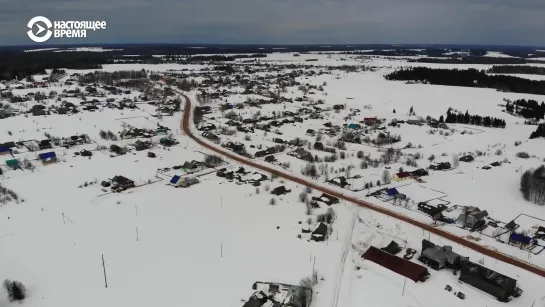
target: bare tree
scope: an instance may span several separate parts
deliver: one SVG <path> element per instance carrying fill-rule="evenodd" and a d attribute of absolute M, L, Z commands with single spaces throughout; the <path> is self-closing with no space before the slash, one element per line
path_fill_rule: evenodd
<path fill-rule="evenodd" d="M 384 172 L 382 174 L 382 181 L 384 184 L 388 184 L 391 183 L 391 179 L 390 174 L 388 170 L 384 170 Z"/>

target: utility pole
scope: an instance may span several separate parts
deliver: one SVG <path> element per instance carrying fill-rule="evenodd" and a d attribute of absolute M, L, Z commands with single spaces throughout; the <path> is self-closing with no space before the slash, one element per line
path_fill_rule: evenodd
<path fill-rule="evenodd" d="M 136 241 L 139 241 L 138 227 L 136 227 Z"/>
<path fill-rule="evenodd" d="M 403 289 L 402 294 L 403 297 L 404 295 L 405 287 L 407 278 L 405 278 L 404 281 Z"/>
<path fill-rule="evenodd" d="M 109 287 L 107 285 L 107 280 L 105 266 L 104 257 L 102 253 L 102 260 L 103 268 L 105 283 L 105 288 Z"/>

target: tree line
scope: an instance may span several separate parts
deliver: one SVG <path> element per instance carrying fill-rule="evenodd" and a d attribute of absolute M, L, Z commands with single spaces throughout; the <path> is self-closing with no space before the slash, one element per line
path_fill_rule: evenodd
<path fill-rule="evenodd" d="M 467 110 L 465 114 L 458 112 L 453 112 L 450 107 L 447 112 L 446 118 L 444 119 L 445 123 L 455 123 L 472 125 L 489 127 L 500 128 L 505 128 L 506 124 L 505 120 L 493 117 L 488 116 L 470 115 Z M 441 122 L 442 117 L 441 115 L 440 122 Z"/>
<path fill-rule="evenodd" d="M 501 91 L 545 95 L 545 81 L 537 81 L 525 79 L 517 77 L 501 75 L 487 75 L 484 70 L 469 69 L 465 70 L 453 69 L 438 69 L 423 67 L 416 67 L 412 68 L 404 68 L 393 72 L 384 76 L 387 80 L 410 81 L 417 81 L 437 85 L 457 86 L 468 87 L 493 88 Z"/>
<path fill-rule="evenodd" d="M 147 79 L 147 72 L 143 69 L 141 70 L 130 70 L 109 72 L 103 71 L 96 71 L 92 73 L 88 73 L 84 75 L 79 77 L 79 82 L 88 83 L 102 83 L 108 85 L 114 85 L 114 81 L 118 81 L 124 79 Z"/>
<path fill-rule="evenodd" d="M 543 124 L 539 124 L 535 131 L 531 133 L 530 138 L 531 139 L 533 139 L 541 137 L 545 138 L 545 124 L 541 123 Z"/>
<path fill-rule="evenodd" d="M 503 65 L 499 66 L 495 65 L 487 71 L 488 73 L 511 74 L 528 74 L 541 75 L 545 75 L 545 67 L 532 66 L 510 65 Z"/>
<path fill-rule="evenodd" d="M 545 206 L 545 166 L 543 165 L 538 168 L 534 170 L 528 170 L 522 174 L 520 184 L 520 190 L 525 200 L 526 200 L 541 206 Z"/>
<path fill-rule="evenodd" d="M 514 113 L 527 119 L 534 119 L 539 120 L 545 118 L 545 104 L 543 101 L 540 105 L 539 102 L 535 100 L 518 99 L 512 102 L 508 101 L 505 106 L 506 111 L 510 113 Z"/>

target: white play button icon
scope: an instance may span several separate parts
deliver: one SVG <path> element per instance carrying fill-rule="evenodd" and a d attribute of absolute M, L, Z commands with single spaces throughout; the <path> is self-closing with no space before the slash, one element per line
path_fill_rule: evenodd
<path fill-rule="evenodd" d="M 45 28 L 38 24 L 36 24 L 38 28 L 38 31 L 34 34 L 39 34 L 47 29 L 45 29 Z"/>

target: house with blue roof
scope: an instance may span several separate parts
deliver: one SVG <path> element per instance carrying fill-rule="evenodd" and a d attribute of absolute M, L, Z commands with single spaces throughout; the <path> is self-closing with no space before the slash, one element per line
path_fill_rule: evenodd
<path fill-rule="evenodd" d="M 395 196 L 399 194 L 400 194 L 396 188 L 391 188 L 386 190 L 386 194 L 391 197 Z"/>
<path fill-rule="evenodd" d="M 525 248 L 529 247 L 533 245 L 533 239 L 530 237 L 520 233 L 512 232 L 510 236 L 509 242 L 521 248 Z"/>
<path fill-rule="evenodd" d="M 38 155 L 38 157 L 44 165 L 53 163 L 57 162 L 57 157 L 55 152 L 53 151 L 49 152 L 41 153 Z"/>
<path fill-rule="evenodd" d="M 360 129 L 361 127 L 361 125 L 353 123 L 352 123 L 348 125 L 348 128 L 353 129 Z"/>
<path fill-rule="evenodd" d="M 174 186 L 176 186 L 180 180 L 181 178 L 182 177 L 178 175 L 174 175 L 171 179 L 169 183 Z"/>

